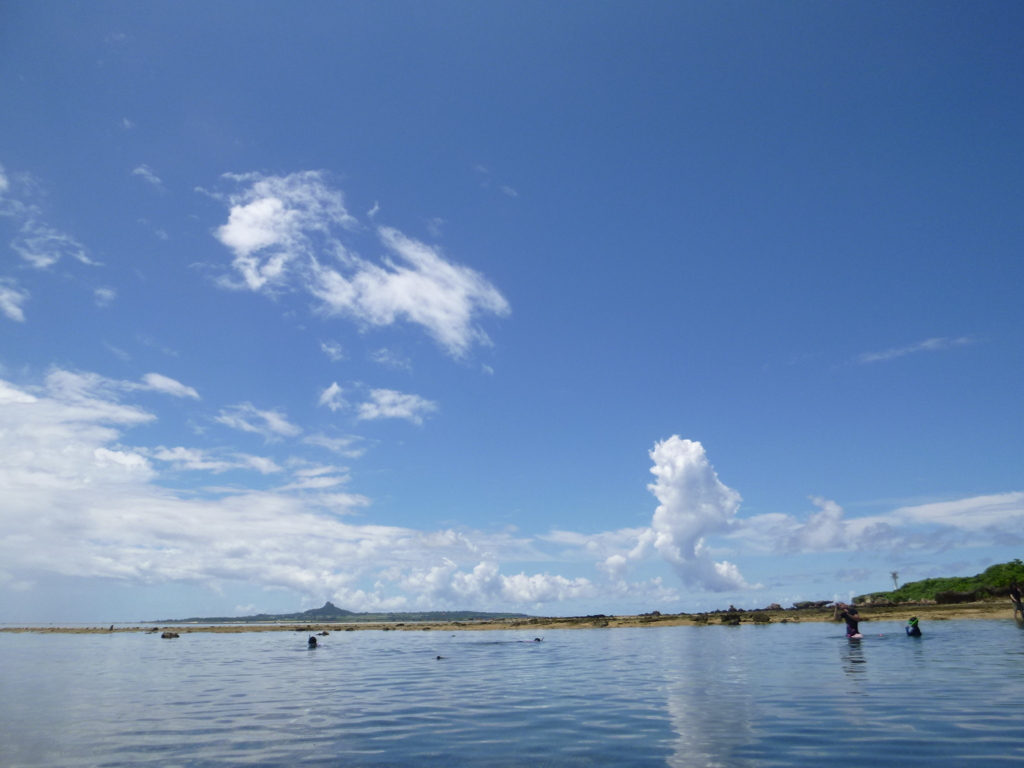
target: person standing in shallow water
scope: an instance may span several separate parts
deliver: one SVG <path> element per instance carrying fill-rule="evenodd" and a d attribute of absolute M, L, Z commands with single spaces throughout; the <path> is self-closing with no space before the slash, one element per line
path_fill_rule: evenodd
<path fill-rule="evenodd" d="M 1021 616 L 1021 619 L 1024 619 L 1024 605 L 1022 605 L 1022 595 L 1020 587 L 1016 581 L 1011 584 L 1009 595 L 1014 607 L 1014 616 L 1015 621 L 1019 612 Z"/>
<path fill-rule="evenodd" d="M 856 608 L 841 602 L 836 602 L 834 617 L 837 621 L 840 617 L 846 621 L 846 636 L 849 638 L 860 638 L 859 627 L 859 614 Z"/>
<path fill-rule="evenodd" d="M 921 637 L 922 633 L 919 624 L 919 619 L 916 617 L 912 617 L 908 620 L 908 624 L 905 628 L 906 634 L 911 637 Z"/>

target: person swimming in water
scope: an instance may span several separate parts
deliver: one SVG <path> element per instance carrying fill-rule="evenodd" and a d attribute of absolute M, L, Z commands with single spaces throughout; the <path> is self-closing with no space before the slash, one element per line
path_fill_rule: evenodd
<path fill-rule="evenodd" d="M 859 614 L 856 608 L 838 601 L 835 605 L 835 612 L 834 617 L 837 621 L 840 617 L 846 621 L 846 636 L 849 638 L 860 638 L 859 627 Z"/>
<path fill-rule="evenodd" d="M 905 628 L 907 636 L 914 637 L 921 637 L 922 633 L 919 624 L 919 619 L 916 617 L 912 617 L 908 620 L 908 624 Z"/>

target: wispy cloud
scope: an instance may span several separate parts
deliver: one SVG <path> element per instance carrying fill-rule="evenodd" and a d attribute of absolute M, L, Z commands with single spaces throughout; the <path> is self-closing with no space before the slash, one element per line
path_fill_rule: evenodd
<path fill-rule="evenodd" d="M 805 518 L 779 513 L 758 515 L 741 521 L 729 536 L 752 551 L 783 553 L 842 551 L 933 551 L 940 549 L 989 544 L 1024 544 L 1024 492 L 1010 492 L 899 508 L 887 513 L 858 517 L 847 517 L 843 508 L 833 501 L 818 496 L 810 499 L 819 509 Z"/>
<path fill-rule="evenodd" d="M 412 370 L 412 361 L 403 355 L 387 348 L 382 348 L 370 353 L 368 357 L 372 361 L 390 368 L 397 369 Z"/>
<path fill-rule="evenodd" d="M 59 393 L 64 399 L 115 399 L 122 393 L 146 391 L 155 392 L 172 396 L 199 399 L 199 395 L 195 389 L 164 375 L 153 373 L 144 374 L 140 382 L 135 382 L 108 378 L 97 374 L 55 369 L 47 376 L 46 385 L 51 392 Z"/>
<path fill-rule="evenodd" d="M 365 454 L 365 449 L 357 446 L 364 439 L 354 435 L 346 435 L 339 437 L 330 437 L 319 432 L 302 438 L 305 444 L 321 447 L 348 458 L 358 458 Z"/>
<path fill-rule="evenodd" d="M 386 389 L 375 389 L 370 391 L 370 400 L 359 405 L 357 419 L 362 420 L 372 420 L 384 418 L 396 418 L 405 419 L 417 425 L 422 425 L 424 416 L 438 411 L 437 404 L 414 394 L 406 394 L 398 391 Z"/>
<path fill-rule="evenodd" d="M 108 287 L 99 287 L 94 290 L 94 296 L 95 302 L 98 307 L 107 307 L 113 302 L 117 295 L 115 289 Z"/>
<path fill-rule="evenodd" d="M 185 385 L 169 377 L 155 373 L 148 373 L 142 377 L 145 387 L 150 390 L 167 394 L 177 397 L 185 397 L 195 399 L 199 399 L 199 394 L 194 388 Z"/>
<path fill-rule="evenodd" d="M 318 400 L 318 405 L 327 407 L 333 412 L 345 409 L 349 407 L 349 403 L 344 399 L 342 388 L 335 382 L 322 391 Z"/>
<path fill-rule="evenodd" d="M 208 471 L 216 474 L 235 469 L 253 470 L 263 474 L 281 473 L 282 468 L 269 458 L 241 453 L 234 453 L 223 455 L 215 454 L 201 449 L 180 447 L 168 448 L 161 446 L 147 453 L 151 458 L 170 464 L 177 470 Z"/>
<path fill-rule="evenodd" d="M 275 439 L 281 437 L 293 437 L 303 432 L 301 428 L 289 422 L 285 414 L 276 410 L 260 410 L 248 402 L 222 409 L 213 421 L 241 431 L 259 434 L 268 439 Z"/>
<path fill-rule="evenodd" d="M 137 334 L 136 339 L 139 343 L 156 350 L 168 356 L 175 357 L 179 357 L 179 352 L 163 345 L 151 337 L 143 334 Z"/>
<path fill-rule="evenodd" d="M 443 236 L 443 227 L 447 220 L 439 217 L 433 217 L 427 221 L 427 229 L 432 237 L 439 238 Z"/>
<path fill-rule="evenodd" d="M 891 360 L 920 352 L 934 352 L 972 344 L 976 341 L 970 337 L 964 336 L 960 337 L 943 337 L 931 338 L 918 343 L 902 347 L 892 348 L 877 352 L 868 352 L 860 354 L 856 359 L 858 363 L 871 363 Z"/>
<path fill-rule="evenodd" d="M 12 278 L 0 278 L 0 310 L 7 318 L 19 322 L 25 322 L 23 306 L 28 300 L 30 296 L 28 291 L 19 287 L 18 282 Z"/>
<path fill-rule="evenodd" d="M 19 223 L 19 231 L 9 245 L 31 266 L 41 270 L 51 267 L 65 257 L 72 258 L 82 263 L 95 266 L 99 264 L 90 258 L 88 250 L 72 236 L 49 225 L 44 221 L 42 209 L 12 194 L 13 183 L 0 165 L 0 216 L 7 216 Z"/>
<path fill-rule="evenodd" d="M 333 341 L 321 342 L 321 349 L 328 357 L 333 362 L 338 362 L 344 359 L 344 352 L 341 344 Z"/>
<path fill-rule="evenodd" d="M 106 348 L 119 359 L 126 362 L 131 360 L 132 356 L 128 352 L 113 345 L 105 341 L 103 343 Z"/>
<path fill-rule="evenodd" d="M 489 344 L 487 335 L 475 322 L 478 315 L 508 315 L 510 306 L 500 292 L 475 270 L 447 261 L 438 249 L 407 237 L 394 228 L 378 227 L 375 232 L 390 256 L 378 263 L 365 260 L 345 246 L 341 238 L 360 228 L 356 219 L 347 212 L 342 193 L 328 186 L 320 172 L 302 172 L 287 176 L 233 175 L 226 177 L 243 187 L 239 192 L 227 196 L 229 220 L 214 233 L 235 255 L 232 264 L 242 281 L 222 279 L 222 286 L 271 293 L 298 288 L 319 299 L 324 314 L 349 317 L 365 326 L 388 326 L 404 320 L 421 326 L 452 356 L 463 357 L 475 343 Z"/>
<path fill-rule="evenodd" d="M 142 164 L 132 170 L 131 174 L 144 180 L 153 186 L 161 192 L 165 191 L 162 181 L 152 170 L 148 165 Z"/>

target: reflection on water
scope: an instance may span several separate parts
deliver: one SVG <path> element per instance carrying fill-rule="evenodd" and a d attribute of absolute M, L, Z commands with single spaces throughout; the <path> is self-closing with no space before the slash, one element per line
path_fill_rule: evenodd
<path fill-rule="evenodd" d="M 842 625 L 822 624 L 547 631 L 542 642 L 517 632 L 333 632 L 311 651 L 303 633 L 185 634 L 175 641 L 147 635 L 0 635 L 0 766 L 272 765 L 563 766 L 621 765 L 732 766 L 820 765 L 829 761 L 870 765 L 993 765 L 1024 761 L 1024 739 L 1018 725 L 1024 693 L 1024 634 L 1010 621 L 928 623 L 923 639 L 905 638 L 901 624 L 872 622 L 871 633 L 858 643 L 845 639 Z"/>
<path fill-rule="evenodd" d="M 864 665 L 866 661 L 860 639 L 848 639 L 845 645 L 841 645 L 841 655 L 844 670 L 849 674 L 866 673 L 865 669 L 856 665 Z"/>
<path fill-rule="evenodd" d="M 760 685 L 762 674 L 750 664 L 751 638 L 748 633 L 761 634 L 763 627 L 707 627 L 684 634 L 664 632 L 661 640 L 665 646 L 662 650 L 668 662 L 666 672 L 667 709 L 675 734 L 672 756 L 667 760 L 670 766 L 704 768 L 715 766 L 746 766 L 751 762 L 737 755 L 737 749 L 751 741 L 752 708 L 757 697 L 753 693 Z"/>

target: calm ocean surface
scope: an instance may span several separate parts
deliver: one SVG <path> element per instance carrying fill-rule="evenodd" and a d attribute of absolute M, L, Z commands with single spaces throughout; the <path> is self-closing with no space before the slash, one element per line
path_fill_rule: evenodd
<path fill-rule="evenodd" d="M 1024 763 L 1024 630 L 1010 621 L 946 621 L 923 623 L 924 639 L 906 639 L 900 623 L 864 623 L 865 640 L 851 643 L 837 624 L 546 631 L 540 644 L 525 632 L 332 632 L 315 651 L 306 649 L 307 633 L 185 634 L 173 641 L 146 634 L 80 635 L 0 634 L 0 766 L 220 766 L 224 765 L 427 766 L 774 766 L 779 765 L 970 766 Z"/>

